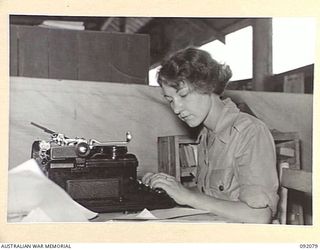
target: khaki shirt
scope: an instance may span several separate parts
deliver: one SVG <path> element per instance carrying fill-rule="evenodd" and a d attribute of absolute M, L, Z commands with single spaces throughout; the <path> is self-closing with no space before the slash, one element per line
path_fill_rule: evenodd
<path fill-rule="evenodd" d="M 222 113 L 217 123 L 215 131 L 211 131 L 204 127 L 200 133 L 198 138 L 199 142 L 198 153 L 197 186 L 200 191 L 210 196 L 225 200 L 234 201 L 241 201 L 254 208 L 261 208 L 269 206 L 275 216 L 277 208 L 278 198 L 278 179 L 276 167 L 276 158 L 274 142 L 273 138 L 269 130 L 263 122 L 248 114 L 240 112 L 236 105 L 229 99 L 225 99 Z"/>

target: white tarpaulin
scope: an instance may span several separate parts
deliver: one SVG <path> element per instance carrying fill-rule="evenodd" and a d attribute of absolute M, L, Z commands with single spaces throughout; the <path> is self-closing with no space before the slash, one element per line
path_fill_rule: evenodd
<path fill-rule="evenodd" d="M 63 133 L 69 137 L 83 137 L 87 139 L 93 138 L 102 141 L 124 140 L 126 131 L 132 132 L 133 138 L 128 147 L 129 152 L 135 154 L 139 161 L 138 172 L 156 171 L 158 166 L 157 151 L 157 136 L 187 134 L 188 130 L 185 124 L 175 116 L 162 96 L 160 88 L 140 85 L 96 82 L 40 79 L 17 77 L 10 77 L 10 120 L 9 169 L 29 159 L 31 154 L 31 145 L 34 140 L 43 139 L 48 140 L 50 135 L 29 124 L 34 122 L 57 132 Z M 229 91 L 225 94 L 238 102 L 246 102 L 250 109 L 271 128 L 284 132 L 298 131 L 302 142 L 302 169 L 311 170 L 312 162 L 312 105 L 313 95 L 261 92 Z"/>

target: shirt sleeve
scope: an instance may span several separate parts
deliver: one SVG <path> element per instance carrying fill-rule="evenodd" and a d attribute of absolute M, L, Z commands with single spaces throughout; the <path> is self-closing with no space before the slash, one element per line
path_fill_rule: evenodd
<path fill-rule="evenodd" d="M 262 123 L 253 123 L 241 132 L 241 142 L 238 149 L 236 159 L 236 163 L 238 170 L 238 175 L 240 187 L 239 199 L 251 207 L 256 208 L 270 207 L 274 216 L 277 210 L 278 196 L 277 192 L 279 187 L 276 165 L 276 156 L 274 142 L 273 138 L 268 128 Z"/>

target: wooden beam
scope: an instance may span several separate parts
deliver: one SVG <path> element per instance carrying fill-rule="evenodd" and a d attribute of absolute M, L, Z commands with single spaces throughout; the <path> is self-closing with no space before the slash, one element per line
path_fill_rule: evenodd
<path fill-rule="evenodd" d="M 116 18 L 115 17 L 111 17 L 107 19 L 103 24 L 100 29 L 102 31 L 106 31 L 108 28 Z"/>
<path fill-rule="evenodd" d="M 225 35 L 229 34 L 236 31 L 251 25 L 253 25 L 253 19 L 249 19 L 249 18 L 247 19 L 243 19 L 239 21 L 234 22 L 233 24 L 229 25 L 221 30 L 221 33 Z"/>
<path fill-rule="evenodd" d="M 191 25 L 195 26 L 198 29 L 202 31 L 204 30 L 208 30 L 208 34 L 209 32 L 211 34 L 210 39 L 207 40 L 210 41 L 211 41 L 216 39 L 220 41 L 225 44 L 225 35 L 220 32 L 210 25 L 201 20 L 195 19 L 186 18 L 185 21 Z"/>
<path fill-rule="evenodd" d="M 137 32 L 151 21 L 154 18 L 149 17 L 145 17 L 135 18 L 137 17 L 132 18 L 128 17 L 127 19 L 127 23 L 125 32 L 129 34 L 133 34 Z"/>
<path fill-rule="evenodd" d="M 126 17 L 122 17 L 124 18 L 120 18 L 119 21 L 120 21 L 119 26 L 119 31 L 125 33 L 126 31 L 127 22 Z"/>

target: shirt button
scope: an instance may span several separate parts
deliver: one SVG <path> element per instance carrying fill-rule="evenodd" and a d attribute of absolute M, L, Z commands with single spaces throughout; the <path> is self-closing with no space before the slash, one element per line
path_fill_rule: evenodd
<path fill-rule="evenodd" d="M 223 191 L 224 189 L 223 185 L 219 185 L 219 187 L 218 187 L 220 191 Z"/>

